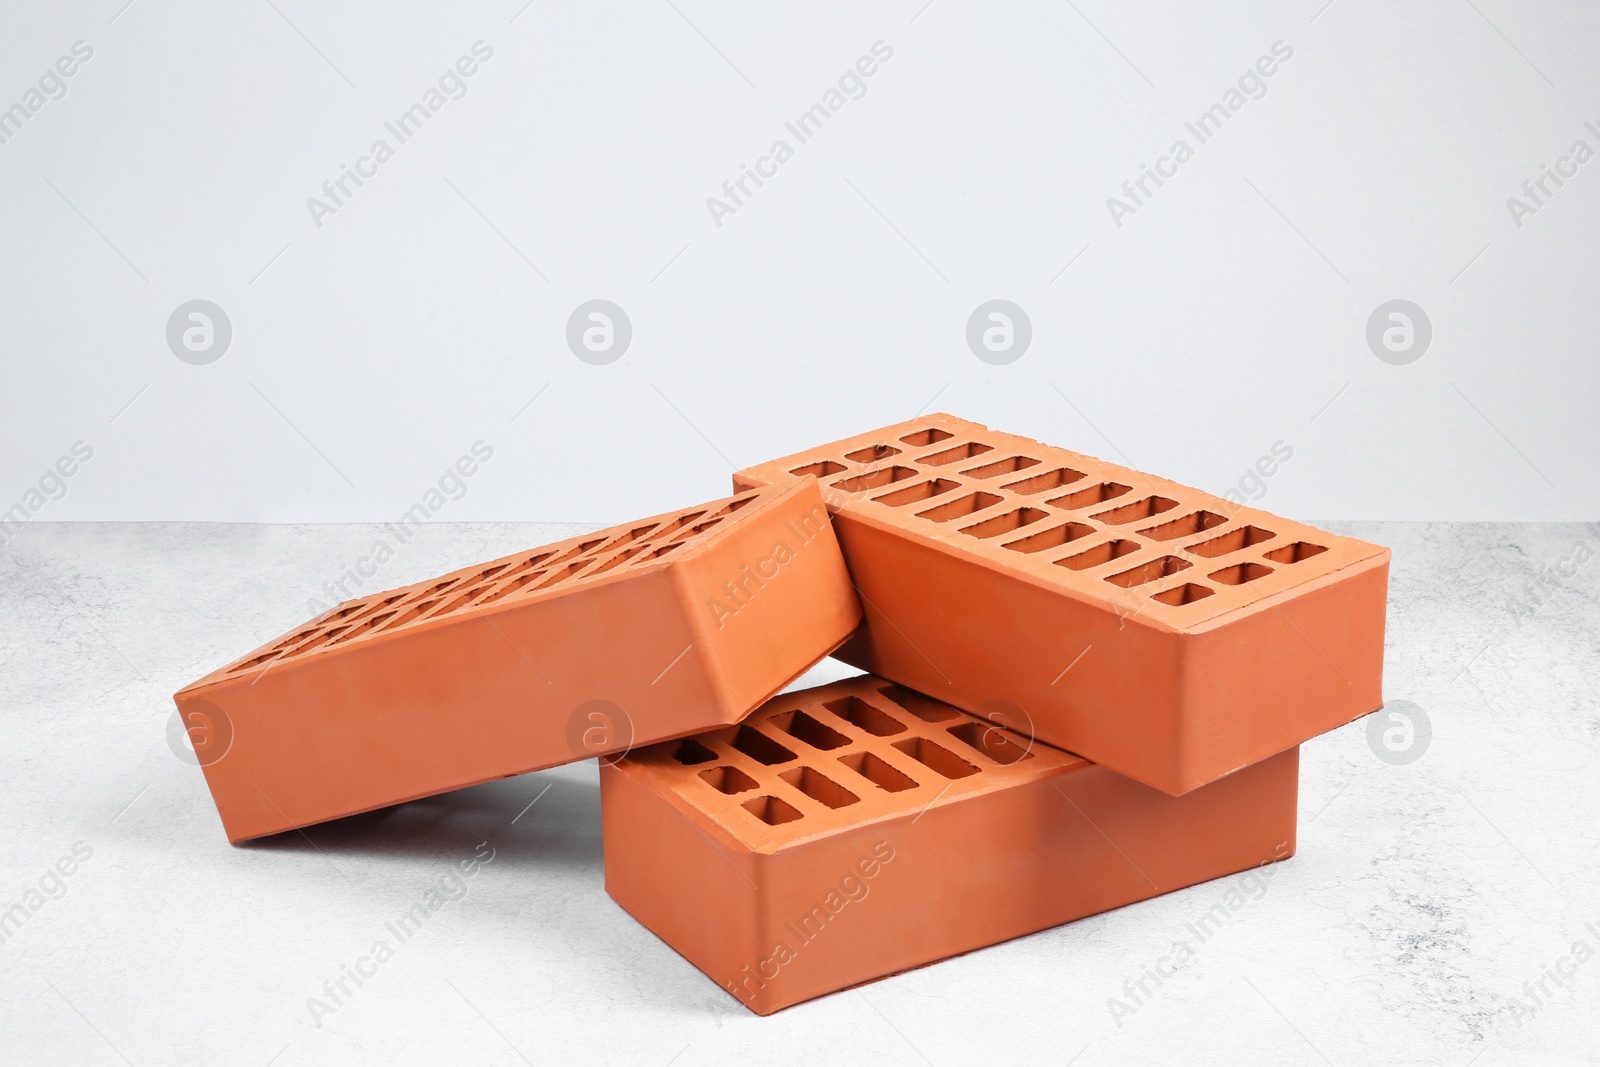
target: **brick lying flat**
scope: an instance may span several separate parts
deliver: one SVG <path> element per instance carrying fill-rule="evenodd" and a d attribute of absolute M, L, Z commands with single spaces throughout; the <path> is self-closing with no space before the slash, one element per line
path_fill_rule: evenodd
<path fill-rule="evenodd" d="M 901 971 L 1292 855 L 1295 847 L 1298 747 L 1177 798 L 871 675 L 774 698 L 740 725 L 639 750 L 601 770 L 606 889 L 618 903 L 695 966 L 760 1014 Z"/>
<path fill-rule="evenodd" d="M 1389 550 L 1318 530 L 1178 484 L 939 413 L 864 434 L 738 472 L 734 487 L 743 490 L 804 474 L 819 478 L 865 611 L 866 624 L 837 657 L 972 711 L 1003 701 L 1018 706 L 1017 727 L 1176 796 L 1379 708 Z"/>
<path fill-rule="evenodd" d="M 238 841 L 737 721 L 847 638 L 861 614 L 816 485 L 808 478 L 580 537 L 346 603 L 179 692 L 174 698 L 191 733 L 228 837 Z"/>

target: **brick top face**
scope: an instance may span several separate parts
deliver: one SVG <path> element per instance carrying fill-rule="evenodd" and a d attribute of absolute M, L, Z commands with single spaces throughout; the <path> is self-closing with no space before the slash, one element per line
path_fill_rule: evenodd
<path fill-rule="evenodd" d="M 1352 566 L 1386 561 L 1388 549 L 1325 532 L 1164 479 L 943 414 L 934 413 L 737 472 L 736 487 L 762 486 L 808 474 L 818 478 L 830 512 L 893 531 L 947 551 L 978 557 L 1002 572 L 1179 632 L 1200 629 Z"/>
<path fill-rule="evenodd" d="M 616 765 L 620 772 L 646 776 L 660 790 L 674 794 L 752 852 L 766 853 L 885 818 L 908 815 L 970 795 L 1042 779 L 1088 763 L 1076 756 L 1033 742 L 1028 736 L 999 727 L 997 721 L 1017 726 L 998 711 L 993 722 L 873 676 L 867 675 L 771 699 L 740 724 L 637 750 Z"/>
<path fill-rule="evenodd" d="M 746 508 L 757 509 L 799 483 L 750 491 L 693 508 L 598 531 L 445 574 L 437 578 L 347 601 L 295 630 L 186 688 L 191 689 L 332 651 L 408 629 L 471 614 L 488 616 L 537 599 L 563 595 L 603 580 L 619 580 L 668 566 L 713 540 L 725 520 Z"/>

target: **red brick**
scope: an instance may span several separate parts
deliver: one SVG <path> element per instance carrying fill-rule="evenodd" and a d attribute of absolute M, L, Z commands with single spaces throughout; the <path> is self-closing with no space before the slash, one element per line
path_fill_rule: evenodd
<path fill-rule="evenodd" d="M 174 698 L 186 722 L 214 731 L 200 750 L 203 769 L 230 841 L 246 839 L 737 721 L 836 647 L 859 622 L 860 612 L 815 482 L 793 481 L 554 544 L 346 603 L 180 691 Z"/>
<path fill-rule="evenodd" d="M 741 725 L 643 749 L 601 770 L 606 889 L 621 906 L 699 969 L 759 1014 L 938 960 L 1292 855 L 1295 847 L 1298 747 L 1177 798 L 876 677 L 866 676 L 772 699 Z"/>
<path fill-rule="evenodd" d="M 972 711 L 1011 704 L 1012 725 L 1176 796 L 1379 708 L 1389 550 L 1329 533 L 1140 472 L 939 413 L 877 430 L 738 472 L 733 482 L 740 490 L 799 475 L 818 476 L 867 617 L 863 630 L 837 654 L 841 659 Z"/>

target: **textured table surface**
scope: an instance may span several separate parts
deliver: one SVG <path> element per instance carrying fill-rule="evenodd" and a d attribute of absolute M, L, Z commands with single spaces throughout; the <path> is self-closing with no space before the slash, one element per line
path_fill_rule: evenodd
<path fill-rule="evenodd" d="M 381 534 L 375 526 L 28 525 L 0 553 L 4 744 L 0 746 L 0 1062 L 118 1064 L 916 1063 L 1416 1063 L 1600 1063 L 1600 775 L 1600 528 L 1578 526 L 1328 523 L 1327 527 L 1394 547 L 1385 696 L 1421 709 L 1434 733 L 1418 759 L 1394 764 L 1362 720 L 1304 746 L 1298 854 L 1267 879 L 1236 875 L 797 1007 L 765 1020 L 753 1016 L 614 905 L 603 891 L 598 788 L 593 762 L 516 778 L 236 848 L 227 845 L 199 771 L 168 744 L 174 690 L 302 620 Z M 571 526 L 438 524 L 405 543 L 366 588 L 388 587 L 587 529 Z M 404 944 L 386 927 L 436 887 L 442 902 Z M 334 1001 L 326 991 L 381 940 L 393 950 Z M 830 661 L 807 684 L 854 673 Z M 487 857 L 468 878 L 449 878 L 463 860 Z"/>

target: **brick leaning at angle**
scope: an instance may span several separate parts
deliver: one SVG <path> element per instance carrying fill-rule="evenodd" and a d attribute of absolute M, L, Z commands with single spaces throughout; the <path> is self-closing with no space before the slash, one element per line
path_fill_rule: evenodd
<path fill-rule="evenodd" d="M 1298 747 L 1177 798 L 870 675 L 774 698 L 741 725 L 639 750 L 600 770 L 606 888 L 620 905 L 695 966 L 760 1014 L 901 971 L 1292 855 L 1295 847 Z"/>
<path fill-rule="evenodd" d="M 972 711 L 996 715 L 1034 735 L 1176 796 L 1379 708 L 1389 550 L 1320 531 L 1162 479 L 937 413 L 737 472 L 733 485 L 742 490 L 809 473 L 819 478 L 866 615 L 865 627 L 837 653 L 838 658 Z"/>
<path fill-rule="evenodd" d="M 815 482 L 805 479 L 562 542 L 347 603 L 182 690 L 174 697 L 185 722 L 211 730 L 199 749 L 201 762 L 229 840 L 238 841 L 735 722 L 834 649 L 859 623 L 860 611 Z"/>

